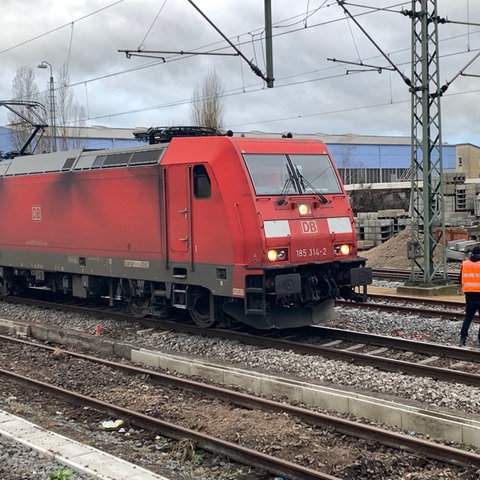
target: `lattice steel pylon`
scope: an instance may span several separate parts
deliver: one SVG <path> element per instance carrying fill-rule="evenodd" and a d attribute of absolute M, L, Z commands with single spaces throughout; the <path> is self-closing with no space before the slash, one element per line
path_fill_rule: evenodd
<path fill-rule="evenodd" d="M 411 240 L 408 245 L 408 257 L 411 261 L 411 272 L 407 285 L 430 286 L 448 283 L 445 247 L 445 214 L 442 176 L 443 172 L 440 99 L 443 93 L 439 79 L 438 24 L 445 22 L 437 16 L 437 0 L 412 0 L 412 11 L 404 12 L 412 18 L 412 38 L 411 119 L 411 172 L 412 176 L 411 187 Z"/>

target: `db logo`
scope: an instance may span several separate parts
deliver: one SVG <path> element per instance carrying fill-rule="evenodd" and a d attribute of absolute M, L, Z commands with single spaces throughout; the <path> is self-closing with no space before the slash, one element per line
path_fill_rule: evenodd
<path fill-rule="evenodd" d="M 35 221 L 41 221 L 41 206 L 32 206 L 32 220 Z"/>
<path fill-rule="evenodd" d="M 317 224 L 315 220 L 312 220 L 308 221 L 302 221 L 301 224 L 302 233 L 305 234 L 314 234 L 318 233 L 318 229 Z"/>

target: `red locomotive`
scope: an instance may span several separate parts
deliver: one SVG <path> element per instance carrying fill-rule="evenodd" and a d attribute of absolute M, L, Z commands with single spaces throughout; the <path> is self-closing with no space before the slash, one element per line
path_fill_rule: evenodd
<path fill-rule="evenodd" d="M 218 319 L 230 317 L 259 328 L 279 328 L 318 323 L 331 316 L 335 297 L 364 301 L 372 275 L 363 258 L 358 257 L 353 216 L 348 199 L 325 144 L 311 139 L 277 138 L 251 138 L 221 135 L 174 136 L 171 141 L 138 147 L 90 151 L 77 150 L 13 158 L 0 163 L 0 296 L 31 286 L 45 286 L 54 291 L 82 298 L 109 297 L 111 304 L 123 299 L 137 315 L 165 316 L 174 308 L 186 310 L 198 325 L 208 327 Z"/>

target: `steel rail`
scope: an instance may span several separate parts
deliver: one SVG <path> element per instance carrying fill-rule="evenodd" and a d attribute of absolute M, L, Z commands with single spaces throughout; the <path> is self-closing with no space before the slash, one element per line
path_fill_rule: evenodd
<path fill-rule="evenodd" d="M 24 376 L 0 368 L 0 375 L 11 378 L 18 382 L 46 391 L 71 402 L 96 408 L 128 419 L 138 426 L 146 430 L 153 431 L 165 436 L 176 440 L 189 439 L 202 449 L 217 454 L 225 456 L 239 463 L 256 467 L 277 475 L 281 475 L 296 480 L 341 480 L 340 478 L 321 472 L 275 457 L 205 434 L 149 416 L 133 410 L 109 403 Z M 478 464 L 480 467 L 480 455 Z"/>
<path fill-rule="evenodd" d="M 216 329 L 206 329 L 190 324 L 166 320 L 142 318 L 134 320 L 145 326 L 155 328 L 169 329 L 177 332 L 204 336 L 210 338 L 220 338 L 257 346 L 288 350 L 299 353 L 328 358 L 354 363 L 358 365 L 369 366 L 392 372 L 402 372 L 417 376 L 426 376 L 452 382 L 461 382 L 475 386 L 480 386 L 480 376 L 456 370 L 412 363 L 383 357 L 338 349 L 323 347 L 318 345 L 296 342 L 279 338 L 272 338 L 272 335 L 285 335 L 303 332 L 307 335 L 318 336 L 322 328 L 315 326 L 291 330 L 270 332 L 266 331 L 261 333 L 257 331 L 255 335 L 234 330 Z M 453 358 L 476 360 L 476 355 L 474 351 L 467 349 L 456 349 L 462 352 Z M 99 311 L 98 316 L 107 315 L 111 318 L 117 318 L 124 321 L 132 320 L 129 316 L 121 313 Z M 66 310 L 97 313 L 85 308 L 67 305 Z M 449 355 L 455 352 L 451 348 L 437 344 L 433 344 L 437 350 L 438 356 L 441 349 L 447 349 Z M 52 304 L 40 300 L 39 304 L 47 308 L 52 308 Z M 431 316 L 448 315 L 440 311 L 434 311 Z M 393 340 L 393 337 L 384 337 L 389 338 L 388 342 L 406 342 L 402 339 Z M 375 344 L 382 346 L 386 340 L 381 340 Z M 392 311 L 400 311 L 399 306 L 392 307 Z M 359 303 L 354 305 L 361 308 L 366 304 Z M 24 299 L 14 298 L 13 302 L 19 302 Z M 379 310 L 384 310 L 383 306 L 373 307 Z M 406 311 L 412 314 L 412 308 L 408 307 Z M 402 349 L 401 345 L 389 347 Z M 54 308 L 65 308 L 55 304 Z M 420 344 L 427 345 L 422 342 L 416 342 Z M 423 309 L 418 311 L 425 313 Z M 419 351 L 417 346 L 415 351 Z"/>
<path fill-rule="evenodd" d="M 410 374 L 416 376 L 424 376 L 455 383 L 462 383 L 478 387 L 480 384 L 480 376 L 476 374 L 461 371 L 421 364 L 363 353 L 308 344 L 302 344 L 286 340 L 270 339 L 265 337 L 261 337 L 261 343 L 255 343 L 273 348 L 282 349 L 287 349 L 298 353 L 325 357 L 351 363 L 358 365 L 368 366 L 391 372 L 398 372 Z M 241 338 L 245 338 L 242 334 Z"/>
<path fill-rule="evenodd" d="M 301 343 L 284 339 L 274 338 L 264 335 L 256 335 L 236 331 L 215 329 L 203 329 L 189 325 L 181 325 L 171 322 L 169 327 L 173 330 L 204 336 L 211 338 L 220 338 L 257 346 L 293 351 L 297 353 L 323 357 L 376 368 L 387 371 L 407 373 L 416 376 L 426 376 L 451 382 L 468 384 L 474 386 L 480 386 L 480 375 L 444 368 L 414 363 L 346 350 L 307 343 Z M 462 349 L 423 342 L 416 342 L 388 337 L 370 335 L 370 342 L 380 346 L 390 345 L 389 349 L 394 348 L 401 350 L 409 350 L 411 346 L 418 352 L 423 348 L 423 353 L 437 355 L 443 353 L 457 359 L 478 361 L 477 351 L 466 349 Z M 300 331 L 319 337 L 335 330 L 316 327 L 306 327 Z M 358 343 L 367 343 L 367 334 L 355 333 L 358 337 Z M 360 340 L 362 334 L 364 341 Z M 353 331 L 348 334 L 353 336 Z M 285 334 L 277 332 L 275 334 Z"/>
<path fill-rule="evenodd" d="M 122 364 L 62 349 L 63 354 L 90 361 L 134 374 L 145 376 L 162 384 L 197 392 L 238 405 L 245 408 L 260 409 L 282 414 L 286 413 L 311 425 L 331 428 L 340 433 L 359 438 L 410 451 L 416 454 L 420 452 L 427 456 L 448 463 L 469 465 L 480 468 L 480 455 L 451 447 L 408 436 L 387 430 L 341 418 L 227 389 L 134 366 Z M 243 451 L 239 453 L 239 457 L 232 456 L 230 451 L 231 443 L 221 440 L 219 449 L 213 450 L 216 439 L 212 440 L 211 436 L 205 435 L 206 439 L 202 439 L 204 435 L 186 428 L 176 426 L 149 416 L 110 404 L 33 379 L 1 369 L 0 374 L 11 376 L 69 399 L 73 399 L 117 413 L 128 416 L 138 425 L 151 431 L 151 424 L 160 428 L 165 435 L 176 439 L 189 438 L 195 441 L 204 449 L 225 455 L 241 463 Z M 292 470 L 298 466 L 282 460 L 277 466 L 277 457 L 273 457 L 275 465 L 282 469 L 281 471 L 269 470 L 273 473 L 288 474 L 293 478 L 297 478 Z M 19 339 L 0 335 L 1 339 L 51 351 L 55 348 Z M 261 463 L 249 463 L 250 465 L 265 469 L 270 456 L 262 454 L 257 455 L 250 452 L 247 457 Z M 327 476 L 299 477 L 300 478 L 312 478 L 333 479 L 337 477 Z M 204 446 L 213 444 L 210 449 Z"/>
<path fill-rule="evenodd" d="M 422 365 L 394 359 L 344 350 L 324 347 L 312 344 L 296 342 L 284 339 L 274 338 L 270 335 L 280 335 L 284 336 L 290 333 L 297 334 L 304 331 L 306 335 L 318 336 L 321 331 L 322 327 L 308 327 L 287 331 L 263 332 L 257 335 L 232 330 L 216 329 L 205 329 L 194 325 L 165 320 L 161 320 L 156 319 L 134 319 L 143 325 L 155 328 L 169 329 L 178 332 L 205 336 L 211 338 L 220 338 L 257 346 L 288 350 L 302 354 L 324 357 L 371 367 L 393 372 L 402 372 L 417 376 L 426 376 L 451 382 L 461 382 L 475 386 L 480 386 L 480 375 L 428 365 Z M 468 349 L 458 349 L 454 358 L 478 361 L 475 351 Z M 399 346 L 392 346 L 388 348 L 406 349 L 399 344 L 406 341 L 392 337 L 377 337 L 375 345 L 384 346 L 385 341 L 389 343 L 396 342 Z M 437 356 L 443 350 L 447 356 L 455 353 L 452 347 L 448 347 L 436 344 L 431 349 L 437 349 Z M 117 313 L 109 313 L 108 315 L 125 321 L 129 319 L 128 315 Z M 66 306 L 68 310 L 86 311 L 85 307 Z M 441 316 L 441 311 L 436 311 L 431 315 Z M 415 342 L 427 348 L 425 342 Z M 48 306 L 48 302 L 40 302 L 44 306 Z M 412 313 L 412 308 L 408 307 L 406 311 Z M 400 311 L 396 305 L 392 310 Z M 374 307 L 381 311 L 383 306 Z M 107 312 L 99 312 L 101 316 Z M 360 303 L 354 305 L 369 305 Z M 15 299 L 16 302 L 23 299 Z M 423 309 L 418 311 L 425 313 Z M 415 345 L 415 351 L 419 351 Z M 428 354 L 434 353 L 424 352 Z"/>
<path fill-rule="evenodd" d="M 436 306 L 440 309 L 444 310 L 445 308 L 461 310 L 463 315 L 464 305 L 464 298 L 460 296 L 458 301 L 453 300 L 451 301 L 444 298 L 427 297 L 405 296 L 401 294 L 375 293 L 369 290 L 368 295 L 369 300 L 393 302 L 399 302 L 432 306 Z M 350 305 L 359 305 L 357 304 L 353 304 L 349 302 Z M 340 304 L 344 304 L 341 301 Z"/>
<path fill-rule="evenodd" d="M 410 278 L 411 270 L 405 269 L 398 269 L 380 268 L 376 267 L 372 268 L 372 272 L 373 278 L 381 279 L 385 279 L 393 281 L 406 281 Z M 460 274 L 457 272 L 448 272 L 447 275 L 450 282 L 458 284 L 459 282 Z"/>
<path fill-rule="evenodd" d="M 339 339 L 350 342 L 394 349 L 447 358 L 472 361 L 480 364 L 480 350 L 476 350 L 454 347 L 436 343 L 430 343 L 422 341 L 412 340 L 401 338 L 384 336 L 376 334 L 367 333 L 329 327 L 316 327 L 322 335 L 329 339 Z"/>
<path fill-rule="evenodd" d="M 437 317 L 455 321 L 456 320 L 463 319 L 464 311 L 459 309 L 458 311 L 450 311 L 443 309 L 427 309 L 423 307 L 417 307 L 409 305 L 405 305 L 376 303 L 356 303 L 354 304 L 348 301 L 340 300 L 336 300 L 334 305 L 350 308 L 356 308 L 387 312 L 402 313 L 409 315 L 415 314 L 420 316 Z M 461 304 L 457 304 L 456 307 L 461 307 Z"/>

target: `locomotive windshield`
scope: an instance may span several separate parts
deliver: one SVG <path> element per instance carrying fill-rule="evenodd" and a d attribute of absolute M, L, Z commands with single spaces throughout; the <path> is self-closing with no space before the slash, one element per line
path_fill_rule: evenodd
<path fill-rule="evenodd" d="M 294 155 L 272 154 L 244 154 L 245 161 L 257 195 L 317 194 L 334 193 L 341 193 L 341 187 L 332 164 L 328 155 Z"/>

